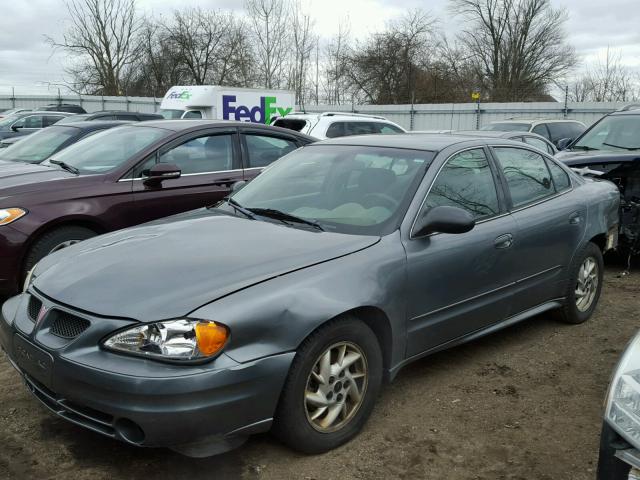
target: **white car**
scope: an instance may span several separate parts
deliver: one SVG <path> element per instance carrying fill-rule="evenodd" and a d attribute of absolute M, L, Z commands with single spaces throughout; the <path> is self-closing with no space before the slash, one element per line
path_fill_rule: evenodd
<path fill-rule="evenodd" d="M 281 117 L 276 118 L 272 125 L 301 132 L 319 139 L 333 138 L 346 136 L 374 134 L 386 134 L 407 133 L 402 127 L 380 116 L 350 113 L 332 112 L 322 113 L 294 113 Z"/>

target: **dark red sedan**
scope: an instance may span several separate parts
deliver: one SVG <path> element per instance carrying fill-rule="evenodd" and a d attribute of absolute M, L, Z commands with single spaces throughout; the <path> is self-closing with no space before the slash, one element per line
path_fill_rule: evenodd
<path fill-rule="evenodd" d="M 234 183 L 253 178 L 266 166 L 283 155 L 315 140 L 311 137 L 286 129 L 239 122 L 207 121 L 170 121 L 162 120 L 122 126 L 89 137 L 56 154 L 40 165 L 19 164 L 3 165 L 0 169 L 0 295 L 15 293 L 33 265 L 47 254 L 96 235 L 215 203 L 229 194 Z"/>

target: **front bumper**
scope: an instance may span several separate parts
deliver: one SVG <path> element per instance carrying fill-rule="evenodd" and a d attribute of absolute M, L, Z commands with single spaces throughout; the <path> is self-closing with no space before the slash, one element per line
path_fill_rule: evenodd
<path fill-rule="evenodd" d="M 0 321 L 0 343 L 34 395 L 53 412 L 71 422 L 107 436 L 140 446 L 168 447 L 188 452 L 190 445 L 223 444 L 233 445 L 236 439 L 269 429 L 294 353 L 284 353 L 241 364 L 223 354 L 211 362 L 200 365 L 173 365 L 104 351 L 98 347 L 98 340 L 125 322 L 121 319 L 104 319 L 73 311 L 91 324 L 86 330 L 66 344 L 60 344 L 60 338 L 53 338 L 47 318 L 59 312 L 71 313 L 66 307 L 54 304 L 40 295 L 33 295 L 49 310 L 42 320 L 35 322 L 29 316 L 30 294 L 22 294 L 7 301 L 3 306 Z"/>

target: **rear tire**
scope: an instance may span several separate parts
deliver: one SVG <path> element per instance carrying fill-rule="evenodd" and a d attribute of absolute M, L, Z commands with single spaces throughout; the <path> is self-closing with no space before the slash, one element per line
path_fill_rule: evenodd
<path fill-rule="evenodd" d="M 312 454 L 321 453 L 335 448 L 351 440 L 363 427 L 372 411 L 382 383 L 382 354 L 377 338 L 373 332 L 365 323 L 354 317 L 343 317 L 327 324 L 310 335 L 301 345 L 294 359 L 276 411 L 273 432 L 281 441 L 294 450 Z"/>
<path fill-rule="evenodd" d="M 78 226 L 64 226 L 50 231 L 46 233 L 33 244 L 28 253 L 23 266 L 22 275 L 23 280 L 29 271 L 43 258 L 53 252 L 84 240 L 94 237 L 97 233 L 87 228 Z"/>
<path fill-rule="evenodd" d="M 558 310 L 556 315 L 559 321 L 571 324 L 581 324 L 591 317 L 597 305 L 601 293 L 603 278 L 603 257 L 600 248 L 593 243 L 589 242 L 580 253 L 576 255 L 569 269 L 569 278 L 565 295 L 565 302 L 562 308 Z"/>

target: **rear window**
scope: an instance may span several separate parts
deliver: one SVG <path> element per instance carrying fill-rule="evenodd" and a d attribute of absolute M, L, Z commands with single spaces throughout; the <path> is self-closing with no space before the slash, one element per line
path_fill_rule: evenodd
<path fill-rule="evenodd" d="M 493 123 L 483 126 L 480 130 L 489 131 L 520 131 L 527 132 L 531 128 L 531 124 L 527 123 L 505 122 L 501 122 L 499 123 Z"/>
<path fill-rule="evenodd" d="M 303 130 L 307 124 L 307 121 L 302 119 L 294 119 L 280 118 L 275 121 L 273 125 L 278 127 L 285 128 L 299 132 Z"/>

